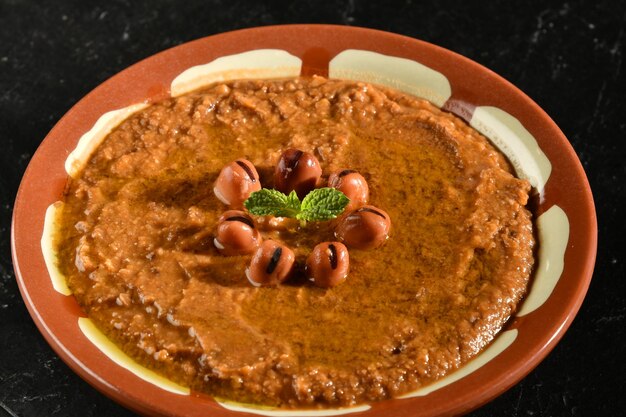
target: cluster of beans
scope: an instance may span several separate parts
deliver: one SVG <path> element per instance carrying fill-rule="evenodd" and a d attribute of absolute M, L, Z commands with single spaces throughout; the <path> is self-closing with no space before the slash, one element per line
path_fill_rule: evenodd
<path fill-rule="evenodd" d="M 227 211 L 219 218 L 214 244 L 221 254 L 228 256 L 253 254 L 251 262 L 246 271 L 247 278 L 255 286 L 279 284 L 289 277 L 294 267 L 295 255 L 288 246 L 273 240 L 263 240 L 252 217 L 242 210 L 243 204 L 250 194 L 261 189 L 258 172 L 252 163 L 244 159 L 238 159 L 225 166 L 220 173 L 214 187 L 214 193 L 223 203 L 235 209 Z M 337 241 L 320 243 L 314 247 L 306 262 L 306 274 L 315 285 L 322 287 L 336 286 L 345 280 L 349 271 L 349 255 L 347 247 L 362 249 L 371 249 L 381 246 L 388 238 L 391 218 L 382 210 L 367 204 L 369 197 L 369 187 L 364 177 L 356 171 L 347 169 L 330 174 L 327 186 L 341 190 L 350 200 L 342 216 L 336 221 L 335 234 Z M 319 162 L 312 154 L 295 149 L 289 149 L 283 152 L 274 172 L 275 189 L 287 194 L 295 190 L 300 199 L 320 185 L 322 172 Z"/>

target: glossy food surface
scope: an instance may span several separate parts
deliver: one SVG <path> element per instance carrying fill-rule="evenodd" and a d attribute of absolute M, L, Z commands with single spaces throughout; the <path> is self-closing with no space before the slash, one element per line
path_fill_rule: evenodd
<path fill-rule="evenodd" d="M 214 85 L 202 91 L 159 102 L 130 117 L 111 133 L 94 154 L 80 177 L 69 185 L 57 243 L 63 272 L 81 306 L 106 334 L 140 362 L 187 386 L 229 399 L 289 407 L 347 405 L 392 397 L 427 384 L 455 369 L 478 353 L 502 327 L 524 294 L 533 263 L 531 214 L 525 208 L 530 184 L 513 176 L 506 160 L 484 138 L 458 118 L 423 101 L 398 92 L 365 84 L 316 77 L 274 81 L 245 81 Z M 223 166 L 243 156 L 257 167 L 262 186 L 271 188 L 276 164 L 284 149 L 297 148 L 316 156 L 325 176 L 349 166 L 367 178 L 370 204 L 384 208 L 394 225 L 388 240 L 374 251 L 351 249 L 349 281 L 327 290 L 308 283 L 302 267 L 315 244 L 333 240 L 332 222 L 275 224 L 259 218 L 259 227 L 267 237 L 293 248 L 297 265 L 290 283 L 276 287 L 253 287 L 245 277 L 251 255 L 226 257 L 217 252 L 211 234 L 226 207 L 213 194 L 213 185 Z"/>

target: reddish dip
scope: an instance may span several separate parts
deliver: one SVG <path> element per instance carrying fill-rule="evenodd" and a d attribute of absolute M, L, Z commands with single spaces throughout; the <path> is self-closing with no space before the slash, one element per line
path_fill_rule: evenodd
<path fill-rule="evenodd" d="M 492 341 L 524 296 L 533 265 L 533 230 L 530 212 L 525 208 L 530 187 L 526 181 L 515 178 L 507 160 L 486 139 L 455 116 L 407 94 L 367 84 L 314 77 L 282 80 L 250 80 L 215 84 L 198 91 L 154 104 L 124 120 L 97 148 L 80 174 L 69 182 L 55 240 L 61 269 L 83 310 L 105 334 L 134 359 L 181 384 L 230 400 L 292 408 L 344 406 L 394 397 L 425 385 L 462 366 Z M 369 184 L 369 204 L 385 209 L 393 223 L 389 239 L 376 250 L 350 249 L 350 272 L 345 282 L 329 289 L 316 287 L 306 277 L 303 264 L 317 243 L 335 240 L 331 222 L 301 224 L 274 218 L 254 219 L 266 239 L 273 239 L 293 248 L 297 267 L 291 280 L 274 287 L 253 287 L 244 274 L 252 255 L 224 256 L 213 245 L 217 221 L 227 208 L 212 192 L 222 166 L 243 157 L 256 166 L 263 187 L 273 187 L 273 171 L 283 150 L 292 148 L 311 153 L 320 161 L 324 185 L 330 173 L 347 168 L 360 172 Z"/>

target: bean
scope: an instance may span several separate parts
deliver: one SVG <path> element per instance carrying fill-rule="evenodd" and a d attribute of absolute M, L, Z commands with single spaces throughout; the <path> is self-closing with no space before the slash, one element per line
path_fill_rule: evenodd
<path fill-rule="evenodd" d="M 291 273 L 295 262 L 295 256 L 293 251 L 285 245 L 272 240 L 265 240 L 257 250 L 254 255 L 249 266 L 246 270 L 246 275 L 251 284 L 255 286 L 273 286 L 279 284 L 287 279 Z"/>
<path fill-rule="evenodd" d="M 349 272 L 349 255 L 348 250 L 345 245 L 339 242 L 324 242 L 315 246 L 313 250 L 307 259 L 306 264 L 306 275 L 312 280 L 315 285 L 323 288 L 334 287 L 345 281 Z"/>
<path fill-rule="evenodd" d="M 328 179 L 328 186 L 337 189 L 345 194 L 350 200 L 350 202 L 346 209 L 347 210 L 355 209 L 363 205 L 367 204 L 369 197 L 369 188 L 367 182 L 363 176 L 356 171 L 347 169 L 331 173 Z"/>
<path fill-rule="evenodd" d="M 391 224 L 389 216 L 385 211 L 370 205 L 366 205 L 355 210 L 342 218 L 338 223 L 335 229 L 335 236 L 349 247 L 361 249 L 370 249 L 378 247 L 384 244 L 388 238 Z"/>
<path fill-rule="evenodd" d="M 244 255 L 254 252 L 261 244 L 262 238 L 254 223 L 253 219 L 243 211 L 235 210 L 229 210 L 224 213 L 218 221 L 217 231 L 214 240 L 214 244 L 220 253 L 227 256 Z"/>
<path fill-rule="evenodd" d="M 239 159 L 224 166 L 217 179 L 214 186 L 214 192 L 217 198 L 225 204 L 235 208 L 239 208 L 243 207 L 243 202 L 249 197 L 252 192 L 257 191 L 261 189 L 261 185 L 257 171 L 253 164 L 249 161 L 245 159 Z"/>
<path fill-rule="evenodd" d="M 295 190 L 299 198 L 301 199 L 319 184 L 322 172 L 319 162 L 315 156 L 310 153 L 295 149 L 288 149 L 283 152 L 275 169 L 274 177 L 276 189 L 286 194 L 290 193 L 291 191 Z"/>

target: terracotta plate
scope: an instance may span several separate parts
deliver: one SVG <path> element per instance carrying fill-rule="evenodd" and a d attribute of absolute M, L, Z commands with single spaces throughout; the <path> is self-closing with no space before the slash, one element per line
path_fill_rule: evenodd
<path fill-rule="evenodd" d="M 275 411 L 220 403 L 211 398 L 186 390 L 168 389 L 136 369 L 120 365 L 107 347 L 90 341 L 89 324 L 77 304 L 46 266 L 52 264 L 50 252 L 44 255 L 47 239 L 44 227 L 47 208 L 60 199 L 67 180 L 66 161 L 86 131 L 93 137 L 105 134 L 109 125 L 118 122 L 127 112 L 110 112 L 176 95 L 213 80 L 248 77 L 279 77 L 318 74 L 385 84 L 428 99 L 444 109 L 453 112 L 489 137 L 511 160 L 518 174 L 530 180 L 536 193 L 533 206 L 539 237 L 538 265 L 530 291 L 520 310 L 486 352 L 440 383 L 403 398 L 371 404 L 354 409 L 330 410 L 331 414 L 427 416 L 465 413 L 496 397 L 524 377 L 549 353 L 569 326 L 581 304 L 591 278 L 597 243 L 597 226 L 592 196 L 584 171 L 567 139 L 547 114 L 517 88 L 489 70 L 461 56 L 431 44 L 398 35 L 361 28 L 319 25 L 293 25 L 248 29 L 204 38 L 161 52 L 125 70 L 100 85 L 73 107 L 49 133 L 31 160 L 20 187 L 14 209 L 12 240 L 14 266 L 22 295 L 35 322 L 51 346 L 74 371 L 106 395 L 141 414 L 169 416 L 241 416 L 247 413 L 273 415 Z"/>

